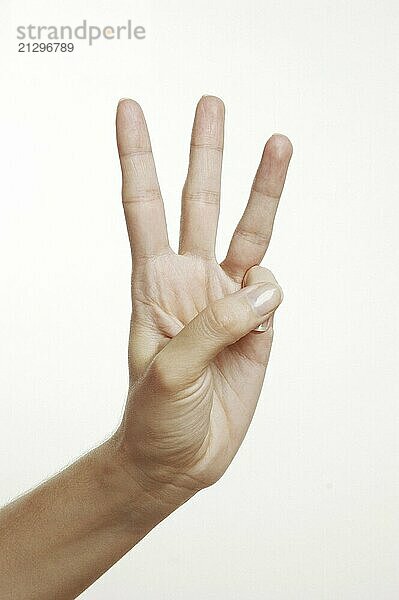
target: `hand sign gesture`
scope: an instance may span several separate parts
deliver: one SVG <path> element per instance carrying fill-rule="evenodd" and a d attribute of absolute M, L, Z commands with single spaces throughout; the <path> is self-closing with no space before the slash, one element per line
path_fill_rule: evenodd
<path fill-rule="evenodd" d="M 259 265 L 269 244 L 275 214 L 292 152 L 292 145 L 284 135 L 273 135 L 267 142 L 252 187 L 248 203 L 233 236 L 225 260 L 219 265 L 214 253 L 218 219 L 224 130 L 224 106 L 220 99 L 206 95 L 198 102 L 192 133 L 188 173 L 183 189 L 180 240 L 178 255 L 170 248 L 163 205 L 144 116 L 140 106 L 132 100 L 121 100 L 117 113 L 117 139 L 123 179 L 122 196 L 132 253 L 132 313 L 129 348 L 130 387 L 124 417 L 117 433 L 124 455 L 144 480 L 168 490 L 183 489 L 192 493 L 215 482 L 224 472 L 237 451 L 250 424 L 262 386 L 273 337 L 273 314 L 282 299 L 282 293 L 272 273 Z"/>
<path fill-rule="evenodd" d="M 117 137 L 123 177 L 122 196 L 132 253 L 132 313 L 129 346 L 129 393 L 122 421 L 111 437 L 67 468 L 0 511 L 0 598 L 70 600 L 76 597 L 147 534 L 157 524 L 198 491 L 218 480 L 234 457 L 249 426 L 259 396 L 272 343 L 274 311 L 282 300 L 281 290 L 270 271 L 259 266 L 270 240 L 274 217 L 293 148 L 286 137 L 274 134 L 265 147 L 246 209 L 236 229 L 225 259 L 219 266 L 214 253 L 218 216 L 223 142 L 224 108 L 219 98 L 203 96 L 197 107 L 192 134 L 189 167 L 183 191 L 179 254 L 175 254 L 169 246 L 163 206 L 145 120 L 139 104 L 131 100 L 120 101 L 117 113 Z"/>

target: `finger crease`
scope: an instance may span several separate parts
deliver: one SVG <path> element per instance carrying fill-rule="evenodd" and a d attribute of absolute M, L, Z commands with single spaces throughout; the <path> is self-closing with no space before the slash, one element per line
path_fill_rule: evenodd
<path fill-rule="evenodd" d="M 242 238 L 249 242 L 263 247 L 269 242 L 270 238 L 270 233 L 264 234 L 259 232 L 249 231 L 241 228 L 237 228 L 234 235 Z"/>
<path fill-rule="evenodd" d="M 223 152 L 223 147 L 215 145 L 203 143 L 204 144 L 196 143 L 191 143 L 190 146 L 192 148 L 202 148 L 210 150 L 214 150 L 216 151 Z"/>
<path fill-rule="evenodd" d="M 252 187 L 251 192 L 259 195 L 267 199 L 273 200 L 277 202 L 280 200 L 280 195 L 277 195 L 273 194 L 263 191 L 260 190 L 255 187 Z"/>
<path fill-rule="evenodd" d="M 199 192 L 185 192 L 183 196 L 184 201 L 188 202 L 204 204 L 213 205 L 217 204 L 219 200 L 219 193 L 211 190 L 204 190 Z"/>
<path fill-rule="evenodd" d="M 130 158 L 139 155 L 143 155 L 152 154 L 152 150 L 150 149 L 137 148 L 126 152 L 120 152 L 119 154 L 120 158 Z"/>
<path fill-rule="evenodd" d="M 139 194 L 125 195 L 123 197 L 122 204 L 125 205 L 142 203 L 141 204 L 147 203 L 158 202 L 162 199 L 159 190 L 147 190 Z"/>

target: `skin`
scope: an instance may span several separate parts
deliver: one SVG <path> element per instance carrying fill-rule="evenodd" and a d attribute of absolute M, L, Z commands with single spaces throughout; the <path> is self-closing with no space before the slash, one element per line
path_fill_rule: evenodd
<path fill-rule="evenodd" d="M 0 510 L 0 597 L 16 600 L 74 599 L 151 530 L 154 526 L 200 490 L 216 482 L 226 470 L 237 451 L 250 424 L 259 397 L 272 344 L 274 311 L 282 300 L 282 292 L 271 272 L 259 265 L 268 247 L 275 214 L 293 149 L 287 137 L 274 134 L 266 143 L 244 212 L 231 241 L 225 260 L 219 265 L 215 257 L 215 242 L 218 218 L 224 130 L 224 105 L 219 98 L 204 96 L 197 105 L 191 140 L 189 167 L 182 195 L 181 235 L 177 255 L 169 246 L 163 205 L 143 111 L 135 101 L 124 99 L 119 103 L 117 113 L 117 139 L 122 171 L 122 198 L 132 253 L 132 314 L 129 344 L 129 391 L 123 418 L 117 430 L 106 442 L 44 484 Z"/>

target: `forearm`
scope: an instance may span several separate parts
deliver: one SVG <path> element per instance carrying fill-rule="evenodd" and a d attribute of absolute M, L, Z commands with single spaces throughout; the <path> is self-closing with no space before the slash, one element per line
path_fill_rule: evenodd
<path fill-rule="evenodd" d="M 143 474 L 126 464 L 115 438 L 112 438 L 42 485 L 0 510 L 0 597 L 5 600 L 69 600 L 75 598 L 140 540 L 158 523 L 193 494 L 187 490 L 169 489 L 167 485 L 144 481 Z"/>

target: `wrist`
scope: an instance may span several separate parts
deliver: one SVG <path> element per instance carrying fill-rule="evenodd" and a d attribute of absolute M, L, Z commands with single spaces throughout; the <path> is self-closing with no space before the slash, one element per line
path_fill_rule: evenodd
<path fill-rule="evenodd" d="M 100 447 L 99 447 L 102 477 L 112 489 L 116 513 L 118 517 L 137 539 L 141 538 L 160 522 L 199 491 L 199 487 L 187 477 L 162 468 L 154 469 L 146 469 L 131 457 L 131 453 L 127 450 L 123 435 L 119 430 Z"/>

